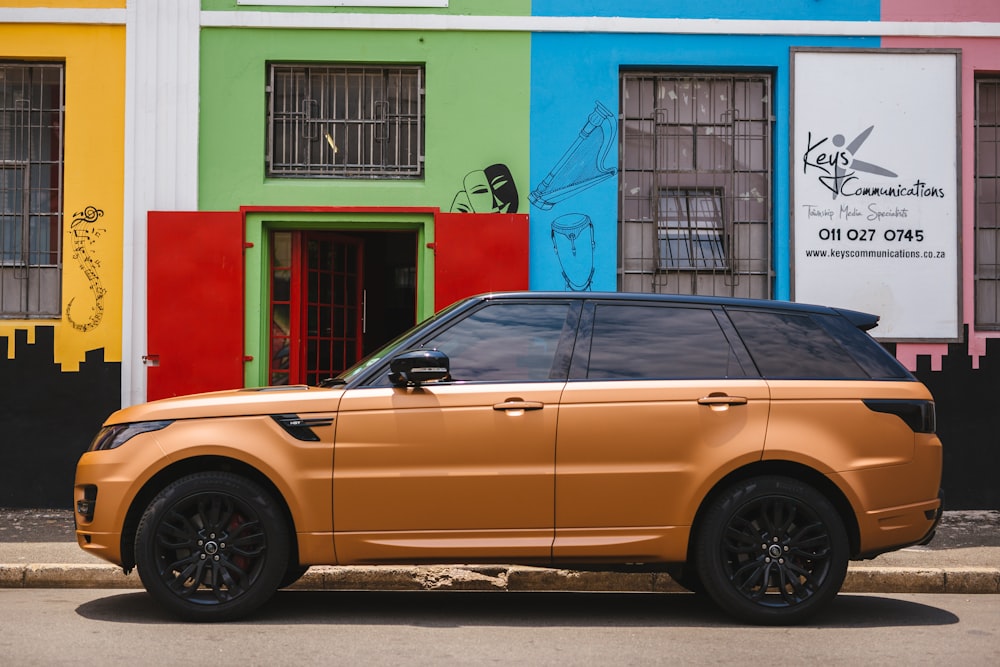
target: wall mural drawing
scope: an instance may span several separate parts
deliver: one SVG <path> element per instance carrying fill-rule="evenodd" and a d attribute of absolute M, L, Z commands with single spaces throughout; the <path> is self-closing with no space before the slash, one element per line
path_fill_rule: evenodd
<path fill-rule="evenodd" d="M 595 271 L 594 257 L 596 246 L 593 223 L 589 216 L 577 212 L 557 217 L 551 224 L 551 237 L 553 248 L 558 260 L 567 291 L 590 291 Z"/>
<path fill-rule="evenodd" d="M 543 180 L 529 195 L 530 202 L 543 210 L 550 210 L 554 205 L 614 176 L 618 172 L 615 167 L 606 165 L 606 161 L 614 145 L 616 134 L 616 118 L 601 102 L 595 101 L 595 107 L 572 144 Z"/>
<path fill-rule="evenodd" d="M 103 319 L 105 290 L 102 285 L 98 271 L 101 261 L 92 256 L 90 249 L 106 229 L 97 227 L 93 224 L 104 215 L 104 211 L 93 206 L 87 206 L 83 211 L 74 213 L 71 227 L 73 238 L 73 257 L 78 263 L 87 278 L 90 290 L 94 297 L 94 303 L 89 319 L 81 323 L 73 318 L 72 311 L 75 297 L 70 300 L 67 306 L 67 319 L 74 329 L 85 332 L 97 327 Z"/>
<path fill-rule="evenodd" d="M 507 165 L 498 163 L 488 166 L 481 170 L 472 171 L 465 176 L 463 184 L 464 189 L 457 193 L 451 205 L 450 212 L 457 213 L 516 213 L 518 209 L 519 197 L 515 182 Z"/>
<path fill-rule="evenodd" d="M 598 100 L 577 136 L 555 165 L 528 197 L 531 204 L 545 211 L 615 176 L 618 168 L 606 164 L 617 137 L 616 119 L 609 109 Z M 585 213 L 577 212 L 560 215 L 551 222 L 550 233 L 553 248 L 567 291 L 591 291 L 595 272 L 596 239 L 592 218 Z"/>

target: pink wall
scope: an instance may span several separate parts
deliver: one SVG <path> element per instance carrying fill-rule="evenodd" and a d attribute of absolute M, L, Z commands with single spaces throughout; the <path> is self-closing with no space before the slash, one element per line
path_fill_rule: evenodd
<path fill-rule="evenodd" d="M 1000 1 L 996 0 L 883 0 L 881 16 L 883 21 L 934 21 L 951 22 L 955 21 L 1000 22 Z"/>
<path fill-rule="evenodd" d="M 979 367 L 979 358 L 985 355 L 987 338 L 1000 336 L 997 332 L 973 332 L 974 310 L 974 219 L 975 208 L 974 163 L 975 73 L 1000 73 L 1000 39 L 968 38 L 893 38 L 883 38 L 882 45 L 886 48 L 961 49 L 961 147 L 962 221 L 961 230 L 963 241 L 962 274 L 962 302 L 963 322 L 969 325 L 970 331 L 968 346 L 974 369 Z M 882 21 L 946 21 L 1000 22 L 1000 0 L 882 0 Z M 910 368 L 915 368 L 916 355 L 931 355 L 933 368 L 939 371 L 942 357 L 947 354 L 947 345 L 925 345 L 909 344 L 898 346 L 897 357 Z"/>

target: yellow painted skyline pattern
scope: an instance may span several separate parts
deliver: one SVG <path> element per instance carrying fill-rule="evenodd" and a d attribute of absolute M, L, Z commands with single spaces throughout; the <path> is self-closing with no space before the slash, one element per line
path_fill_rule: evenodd
<path fill-rule="evenodd" d="M 7 359 L 14 356 L 14 331 L 27 330 L 29 343 L 33 343 L 36 326 L 54 327 L 54 362 L 67 372 L 77 371 L 89 350 L 103 349 L 106 361 L 121 361 L 124 183 L 125 26 L 90 25 L 0 24 L 0 59 L 65 63 L 64 161 L 61 316 L 53 319 L 0 320 L 0 337 L 7 337 Z M 124 7 L 125 1 L 80 1 L 74 2 L 2 0 L 0 7 Z"/>

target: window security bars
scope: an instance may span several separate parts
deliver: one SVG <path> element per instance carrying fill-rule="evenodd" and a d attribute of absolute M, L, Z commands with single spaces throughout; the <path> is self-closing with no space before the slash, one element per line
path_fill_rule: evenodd
<path fill-rule="evenodd" d="M 727 269 L 723 239 L 724 231 L 721 194 L 711 191 L 682 189 L 661 191 L 659 199 L 657 265 L 658 270 L 679 269 Z"/>
<path fill-rule="evenodd" d="M 0 62 L 0 318 L 58 317 L 60 313 L 63 169 L 63 120 L 64 68 L 62 64 Z"/>
<path fill-rule="evenodd" d="M 274 177 L 376 178 L 417 179 L 423 176 L 424 152 L 423 66 L 340 66 L 272 64 L 269 69 L 267 175 Z"/>
<path fill-rule="evenodd" d="M 975 177 L 976 202 L 975 207 L 975 323 L 978 329 L 1000 329 L 1000 77 L 983 77 L 976 80 Z"/>
<path fill-rule="evenodd" d="M 629 291 L 738 296 L 768 299 L 772 293 L 772 208 L 771 203 L 772 155 L 771 78 L 757 74 L 705 74 L 635 71 L 621 73 L 620 114 L 619 289 Z"/>

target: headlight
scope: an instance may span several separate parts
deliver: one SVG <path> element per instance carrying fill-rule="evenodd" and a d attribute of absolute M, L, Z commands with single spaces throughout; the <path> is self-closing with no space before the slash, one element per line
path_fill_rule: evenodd
<path fill-rule="evenodd" d="M 137 435 L 162 429 L 173 423 L 173 420 L 162 420 L 120 424 L 104 427 L 93 440 L 88 451 L 98 451 L 115 449 Z"/>

